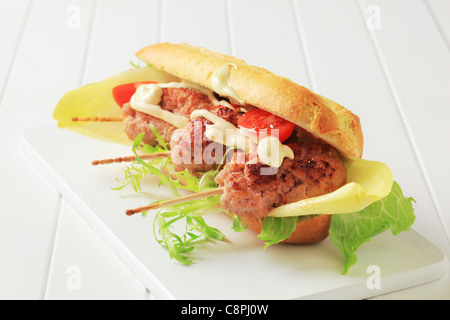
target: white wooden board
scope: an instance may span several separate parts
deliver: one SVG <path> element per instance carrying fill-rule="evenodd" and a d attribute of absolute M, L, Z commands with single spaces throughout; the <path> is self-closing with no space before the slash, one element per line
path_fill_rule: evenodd
<path fill-rule="evenodd" d="M 448 260 L 440 250 L 413 230 L 394 237 L 389 233 L 384 233 L 362 247 L 358 251 L 359 261 L 346 276 L 341 275 L 343 262 L 340 252 L 327 240 L 319 244 L 305 246 L 279 245 L 263 250 L 263 245 L 251 231 L 236 233 L 230 229 L 231 221 L 221 214 L 207 217 L 209 223 L 225 232 L 230 242 L 206 243 L 194 252 L 196 263 L 190 266 L 183 266 L 169 259 L 167 252 L 157 244 L 152 233 L 152 217 L 126 216 L 124 210 L 147 204 L 153 200 L 167 198 L 170 194 L 163 188 L 155 188 L 155 181 L 148 181 L 140 195 L 130 190 L 119 192 L 110 189 L 117 186 L 116 178 L 121 178 L 123 164 L 95 167 L 90 164 L 91 160 L 130 153 L 130 148 L 93 140 L 52 126 L 35 128 L 26 132 L 22 140 L 24 149 L 28 157 L 57 189 L 83 217 L 89 225 L 122 260 L 156 297 L 170 299 L 286 299 L 313 298 L 348 298 L 357 299 L 370 297 L 441 279 L 448 272 Z M 381 274 L 380 289 L 372 289 L 367 284 L 372 274 L 367 268 L 372 265 L 379 267 Z"/>
<path fill-rule="evenodd" d="M 61 212 L 58 219 L 55 241 L 49 273 L 53 276 L 48 278 L 44 299 L 49 300 L 91 300 L 104 299 L 117 300 L 142 299 L 145 295 L 146 289 L 140 280 L 136 278 L 102 240 L 94 233 L 86 222 L 74 209 L 68 202 L 62 199 L 61 204 Z M 65 252 L 70 252 L 70 254 L 61 254 Z M 122 290 L 115 290 L 118 286 Z"/>
<path fill-rule="evenodd" d="M 133 52 L 143 46 L 162 41 L 186 42 L 237 56 L 289 78 L 346 106 L 361 117 L 365 136 L 364 158 L 383 161 L 391 167 L 405 194 L 416 199 L 417 216 L 414 229 L 449 255 L 450 224 L 448 188 L 450 127 L 445 123 L 450 116 L 450 55 L 450 1 L 445 0 L 194 0 L 2 0 L 0 4 L 2 50 L 0 54 L 0 144 L 1 150 L 0 223 L 0 298 L 72 298 L 74 292 L 64 293 L 65 264 L 86 247 L 75 241 L 71 242 L 69 231 L 80 227 L 64 217 L 67 207 L 64 199 L 39 173 L 20 148 L 19 140 L 23 132 L 30 128 L 52 123 L 53 108 L 63 93 L 87 83 L 103 79 L 130 66 L 129 61 L 136 61 Z M 93 288 L 99 291 L 96 296 L 111 297 L 115 289 L 118 296 L 129 289 L 118 280 L 121 268 L 110 267 L 115 273 L 103 272 L 104 276 L 92 277 L 86 297 L 93 297 Z M 86 252 L 80 264 L 85 272 L 94 271 L 107 260 L 105 255 Z M 367 9 L 379 9 L 379 27 L 369 28 L 374 12 Z M 429 289 L 420 287 L 414 296 L 420 297 Z M 102 286 L 108 279 L 117 286 Z M 448 290 L 439 296 L 449 298 Z M 448 288 L 447 282 L 438 286 Z"/>

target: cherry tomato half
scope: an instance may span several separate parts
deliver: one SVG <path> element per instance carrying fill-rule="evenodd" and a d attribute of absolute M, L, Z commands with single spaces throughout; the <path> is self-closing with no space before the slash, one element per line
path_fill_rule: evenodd
<path fill-rule="evenodd" d="M 294 124 L 284 119 L 266 111 L 261 109 L 256 109 L 246 113 L 238 119 L 238 125 L 242 128 L 244 128 L 253 133 L 258 135 L 260 139 L 268 135 L 276 136 L 282 142 L 288 139 L 292 133 L 294 129 Z"/>
<path fill-rule="evenodd" d="M 158 82 L 150 81 L 145 81 L 141 82 L 136 82 L 119 85 L 117 86 L 112 89 L 112 93 L 113 97 L 118 105 L 122 108 L 122 107 L 125 103 L 129 102 L 138 87 L 143 84 L 153 83 L 157 83 Z"/>

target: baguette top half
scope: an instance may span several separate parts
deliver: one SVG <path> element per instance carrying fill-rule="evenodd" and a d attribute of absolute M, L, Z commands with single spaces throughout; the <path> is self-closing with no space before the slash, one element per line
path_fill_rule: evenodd
<path fill-rule="evenodd" d="M 244 60 L 211 51 L 207 49 L 184 44 L 158 43 L 139 50 L 136 55 L 139 59 L 150 64 L 159 69 L 186 80 L 199 84 L 212 90 L 211 81 L 213 75 L 218 68 L 227 63 L 234 63 L 238 68 L 231 68 L 230 75 L 230 84 L 239 97 L 246 103 L 265 110 L 294 123 L 339 150 L 344 157 L 361 157 L 363 149 L 363 135 L 359 117 L 337 103 L 317 94 L 302 86 L 297 84 L 286 78 L 274 74 L 268 70 L 247 64 Z"/>

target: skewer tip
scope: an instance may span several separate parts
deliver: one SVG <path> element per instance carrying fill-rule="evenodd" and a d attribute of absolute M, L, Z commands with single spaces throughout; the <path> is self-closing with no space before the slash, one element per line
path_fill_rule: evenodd
<path fill-rule="evenodd" d="M 136 213 L 134 209 L 128 209 L 127 211 L 126 209 L 126 214 L 127 216 L 131 216 L 135 214 Z"/>

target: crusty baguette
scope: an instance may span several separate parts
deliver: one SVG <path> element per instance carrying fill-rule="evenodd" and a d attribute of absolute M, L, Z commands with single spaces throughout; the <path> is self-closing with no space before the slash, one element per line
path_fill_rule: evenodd
<path fill-rule="evenodd" d="M 340 151 L 343 156 L 350 157 L 361 157 L 363 148 L 363 136 L 359 118 L 344 107 L 301 86 L 284 77 L 278 76 L 264 69 L 246 64 L 243 60 L 214 52 L 203 48 L 182 44 L 160 43 L 143 48 L 136 53 L 137 57 L 161 70 L 211 89 L 211 79 L 215 71 L 225 63 L 235 63 L 239 68 L 231 68 L 230 77 L 231 86 L 241 99 L 249 104 L 268 111 L 286 119 L 305 129 L 317 137 L 325 141 Z"/>
<path fill-rule="evenodd" d="M 327 238 L 329 233 L 329 229 L 331 221 L 331 215 L 318 215 L 309 219 L 305 220 L 300 219 L 297 223 L 297 227 L 296 228 L 289 238 L 281 243 L 306 244 L 317 243 Z M 262 228 L 262 221 L 248 218 L 244 217 L 241 217 L 241 221 L 245 224 L 248 223 L 248 228 L 254 231 L 259 234 Z"/>

